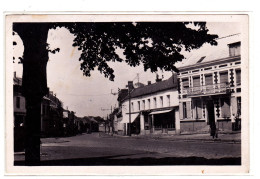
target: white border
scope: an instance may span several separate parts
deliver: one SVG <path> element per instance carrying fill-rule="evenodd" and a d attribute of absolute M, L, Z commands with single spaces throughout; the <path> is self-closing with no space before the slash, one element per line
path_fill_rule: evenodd
<path fill-rule="evenodd" d="M 39 167 L 13 166 L 13 135 L 12 131 L 13 119 L 13 104 L 12 83 L 13 71 L 10 67 L 12 64 L 12 39 L 12 22 L 38 22 L 42 21 L 47 22 L 67 22 L 72 21 L 83 22 L 87 21 L 94 22 L 102 22 L 107 21 L 111 22 L 124 21 L 198 21 L 227 22 L 241 21 L 245 23 L 245 27 L 242 32 L 243 36 L 242 58 L 242 70 L 244 71 L 242 77 L 242 94 L 243 98 L 242 107 L 244 112 L 242 118 L 244 119 L 248 118 L 244 111 L 248 111 L 249 103 L 249 93 L 248 60 L 243 60 L 248 58 L 248 17 L 244 15 L 225 15 L 211 15 L 207 12 L 203 13 L 192 13 L 197 15 L 187 14 L 182 12 L 175 14 L 170 12 L 162 15 L 162 12 L 150 13 L 135 13 L 120 15 L 123 12 L 118 12 L 113 13 L 104 15 L 94 12 L 89 15 L 84 15 L 80 13 L 75 13 L 81 15 L 68 15 L 67 13 L 63 15 L 17 15 L 13 16 L 7 13 L 6 30 L 6 110 L 6 174 L 11 175 L 87 175 L 146 175 L 184 175 L 191 174 L 202 175 L 202 169 L 205 174 L 213 174 L 217 175 L 224 174 L 245 174 L 249 172 L 249 131 L 248 120 L 243 120 L 242 124 L 243 128 L 242 135 L 242 166 L 158 166 L 153 166 L 135 167 L 131 166 L 127 167 L 119 167 L 115 166 L 111 167 L 90 167 L 86 166 L 74 167 Z M 57 12 L 56 14 L 63 14 L 63 13 Z"/>

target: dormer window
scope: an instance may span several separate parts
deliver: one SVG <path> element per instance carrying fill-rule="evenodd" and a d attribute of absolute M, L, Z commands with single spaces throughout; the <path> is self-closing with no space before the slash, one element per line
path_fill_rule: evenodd
<path fill-rule="evenodd" d="M 228 44 L 229 48 L 229 56 L 232 57 L 230 56 L 235 56 L 240 55 L 240 52 L 241 42 L 235 42 L 237 43 Z"/>

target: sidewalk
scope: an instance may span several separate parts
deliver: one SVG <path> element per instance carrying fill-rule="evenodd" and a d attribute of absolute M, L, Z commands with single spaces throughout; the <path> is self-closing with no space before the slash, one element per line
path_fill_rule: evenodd
<path fill-rule="evenodd" d="M 197 141 L 204 142 L 216 142 L 235 143 L 241 143 L 241 132 L 222 132 L 218 134 L 218 138 L 213 140 L 209 133 L 195 133 L 197 134 L 191 133 L 187 133 L 178 135 L 174 134 L 158 134 L 140 135 L 132 135 L 131 138 L 141 139 L 148 138 L 146 139 L 161 140 L 178 141 L 195 142 L 199 142 Z M 128 137 L 130 136 L 126 136 L 116 135 L 114 134 L 114 135 L 110 137 Z M 108 133 L 107 136 L 109 136 Z"/>

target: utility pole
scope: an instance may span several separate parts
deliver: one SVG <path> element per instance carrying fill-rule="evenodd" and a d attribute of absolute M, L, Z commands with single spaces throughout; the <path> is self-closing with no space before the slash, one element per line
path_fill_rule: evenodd
<path fill-rule="evenodd" d="M 131 136 L 131 96 L 130 87 L 128 84 L 128 89 L 129 103 L 129 127 L 128 125 L 129 129 L 129 131 L 128 129 L 129 133 L 129 136 Z"/>

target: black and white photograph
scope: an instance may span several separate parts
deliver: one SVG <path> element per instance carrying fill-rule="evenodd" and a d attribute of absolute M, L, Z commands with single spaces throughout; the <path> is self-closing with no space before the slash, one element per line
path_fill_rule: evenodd
<path fill-rule="evenodd" d="M 34 173 L 33 169 L 39 170 L 43 167 L 50 167 L 55 174 L 55 167 L 71 166 L 71 170 L 79 170 L 83 167 L 95 167 L 96 171 L 103 167 L 111 167 L 123 174 L 127 167 L 135 167 L 146 174 L 153 173 L 144 167 L 172 167 L 172 173 L 201 173 L 206 172 L 247 173 L 249 168 L 249 127 L 248 102 L 249 94 L 248 83 L 249 79 L 248 72 L 248 15 L 190 15 L 137 15 L 103 15 L 46 15 L 6 15 L 6 96 L 7 100 L 6 141 L 7 148 L 6 159 L 10 172 L 23 172 Z M 184 168 L 190 166 L 194 166 L 189 172 Z M 115 167 L 122 167 L 122 172 L 118 171 Z M 179 171 L 174 167 L 182 167 Z"/>

